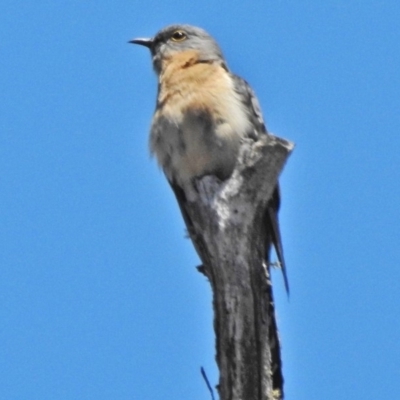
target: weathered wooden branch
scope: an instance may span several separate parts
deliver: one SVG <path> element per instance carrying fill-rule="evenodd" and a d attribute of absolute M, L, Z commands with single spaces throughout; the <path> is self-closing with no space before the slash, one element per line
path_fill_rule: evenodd
<path fill-rule="evenodd" d="M 214 314 L 214 327 L 216 335 L 217 362 L 220 372 L 220 379 L 218 389 L 221 400 L 274 400 L 283 398 L 283 382 L 278 335 L 275 317 L 269 269 L 265 262 L 267 235 L 262 219 L 268 202 L 277 183 L 279 173 L 293 148 L 293 144 L 277 137 L 267 135 L 258 141 L 245 140 L 242 144 L 237 164 L 233 174 L 228 180 L 221 182 L 216 177 L 206 176 L 197 182 L 197 194 L 186 210 L 192 224 L 190 236 L 203 263 L 201 270 L 208 278 L 212 286 Z"/>

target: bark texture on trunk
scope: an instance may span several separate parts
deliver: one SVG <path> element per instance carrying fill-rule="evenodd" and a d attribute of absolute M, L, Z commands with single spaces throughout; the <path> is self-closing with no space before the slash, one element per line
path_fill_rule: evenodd
<path fill-rule="evenodd" d="M 257 141 L 243 140 L 237 164 L 231 177 L 223 183 L 213 176 L 206 176 L 196 182 L 196 194 L 187 204 L 182 211 L 188 226 L 190 236 L 203 263 L 200 269 L 209 279 L 213 291 L 214 325 L 216 337 L 216 358 L 220 373 L 218 391 L 221 400 L 275 400 L 283 398 L 283 379 L 279 340 L 274 308 L 269 268 L 265 261 L 269 233 L 266 228 L 263 219 L 268 201 L 271 197 L 281 171 L 294 146 L 291 142 L 269 135 Z"/>

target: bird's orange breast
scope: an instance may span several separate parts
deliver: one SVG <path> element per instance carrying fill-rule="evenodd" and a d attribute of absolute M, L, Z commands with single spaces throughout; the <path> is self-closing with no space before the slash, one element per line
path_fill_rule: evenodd
<path fill-rule="evenodd" d="M 226 177 L 232 172 L 236 160 L 240 139 L 245 134 L 249 127 L 249 122 L 240 99 L 234 89 L 233 81 L 225 69 L 218 63 L 199 62 L 199 54 L 195 51 L 188 51 L 180 53 L 169 59 L 164 60 L 159 78 L 159 85 L 158 106 L 153 121 L 151 137 L 151 149 L 167 174 L 175 177 L 179 181 L 187 181 L 194 177 L 212 173 Z M 161 122 L 165 128 L 159 130 Z"/>

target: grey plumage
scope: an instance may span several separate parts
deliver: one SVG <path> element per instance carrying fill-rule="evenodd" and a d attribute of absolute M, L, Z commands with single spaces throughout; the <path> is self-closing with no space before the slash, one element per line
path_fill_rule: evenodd
<path fill-rule="evenodd" d="M 150 141 L 151 152 L 155 154 L 176 194 L 178 186 L 188 193 L 192 190 L 192 180 L 208 174 L 213 174 L 223 180 L 228 178 L 233 171 L 240 145 L 241 138 L 247 137 L 256 140 L 263 134 L 268 134 L 257 97 L 248 83 L 240 77 L 230 72 L 219 46 L 212 36 L 202 29 L 194 26 L 174 24 L 161 29 L 152 39 L 135 39 L 130 42 L 147 46 L 151 52 L 154 69 L 159 78 L 159 85 L 157 105 L 151 128 Z M 278 220 L 278 213 L 280 205 L 280 192 L 277 186 L 270 201 L 264 219 L 270 237 L 267 258 L 269 263 L 270 247 L 274 246 L 284 277 L 285 288 L 289 294 L 289 287 Z M 202 64 L 212 68 L 202 75 Z M 178 202 L 188 201 L 181 194 L 178 198 Z M 196 74 L 190 74 L 190 67 L 197 68 Z M 209 71 L 213 71 L 215 78 L 209 76 Z M 181 210 L 185 204 L 180 204 Z"/>

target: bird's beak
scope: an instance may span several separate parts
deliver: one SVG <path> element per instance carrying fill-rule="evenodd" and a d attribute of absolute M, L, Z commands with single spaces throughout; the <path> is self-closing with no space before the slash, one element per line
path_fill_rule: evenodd
<path fill-rule="evenodd" d="M 138 38 L 136 39 L 135 39 L 128 41 L 128 43 L 137 44 L 150 48 L 152 48 L 151 47 L 153 43 L 153 39 L 149 38 Z"/>

